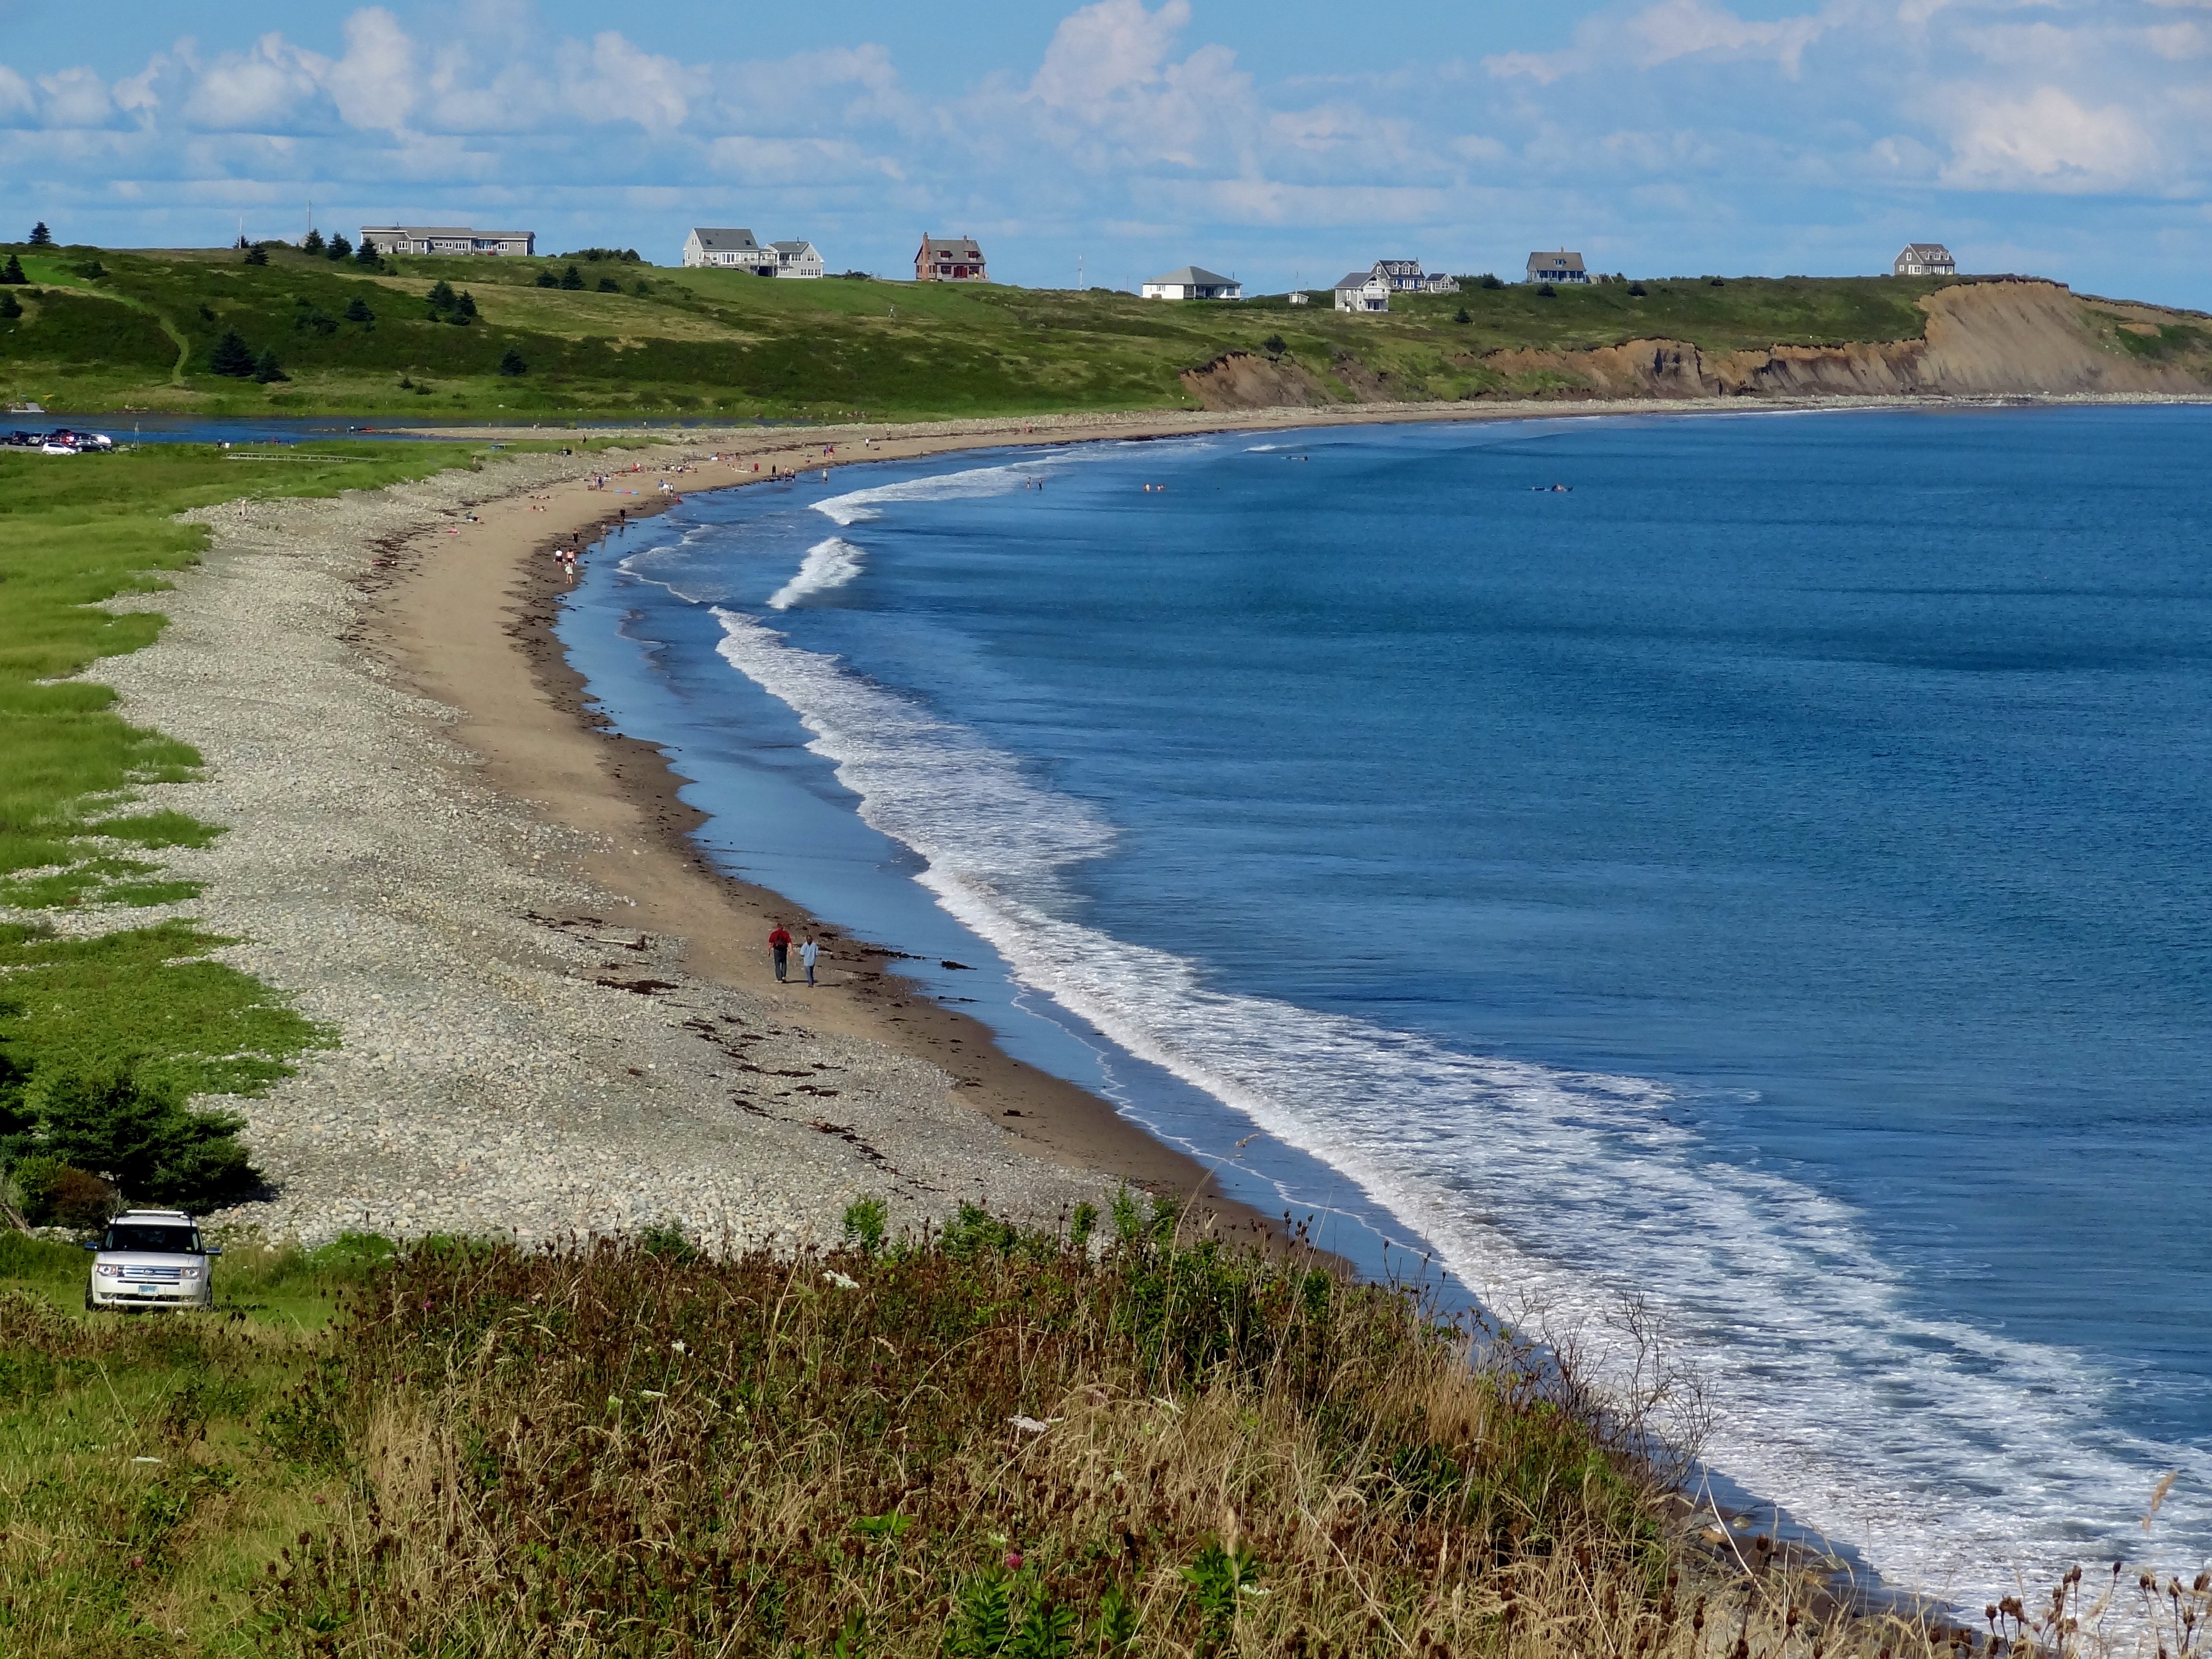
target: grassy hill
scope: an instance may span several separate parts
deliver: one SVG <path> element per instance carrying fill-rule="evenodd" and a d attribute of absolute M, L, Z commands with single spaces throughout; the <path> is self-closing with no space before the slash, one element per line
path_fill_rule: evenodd
<path fill-rule="evenodd" d="M 1275 296 L 1236 304 L 1153 302 L 1112 292 L 924 285 L 852 278 L 781 283 L 732 272 L 580 262 L 580 289 L 538 286 L 540 272 L 565 273 L 570 261 L 400 258 L 377 272 L 271 246 L 266 265 L 248 265 L 236 251 L 135 252 L 15 247 L 30 285 L 10 289 L 24 314 L 0 321 L 0 393 L 53 410 L 537 416 L 541 415 L 913 417 L 1191 406 L 1180 375 L 1232 350 L 1262 353 L 1273 337 L 1328 398 L 1507 396 L 1546 387 L 1484 363 L 1485 354 L 1510 348 L 1565 350 L 1660 337 L 1713 350 L 1914 338 L 1924 325 L 1915 302 L 1938 283 L 1892 278 L 1662 279 L 1543 294 L 1523 286 L 1400 298 L 1388 317 L 1351 317 Z M 254 355 L 272 354 L 289 379 L 265 385 L 212 373 L 210 353 L 234 331 Z M 470 295 L 477 316 L 459 325 L 434 317 L 428 299 L 441 281 Z"/>

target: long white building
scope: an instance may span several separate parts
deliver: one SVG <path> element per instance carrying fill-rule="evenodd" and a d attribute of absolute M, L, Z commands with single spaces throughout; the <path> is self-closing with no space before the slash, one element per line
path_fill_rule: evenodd
<path fill-rule="evenodd" d="M 465 227 L 364 226 L 360 232 L 359 244 L 373 247 L 379 254 L 532 256 L 536 252 L 534 231 L 483 231 Z"/>

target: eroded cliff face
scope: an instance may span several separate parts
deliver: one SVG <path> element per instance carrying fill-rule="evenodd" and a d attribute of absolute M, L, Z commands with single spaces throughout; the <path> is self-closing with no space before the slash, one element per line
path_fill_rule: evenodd
<path fill-rule="evenodd" d="M 1499 383 L 1504 396 L 1525 388 L 1569 399 L 1898 395 L 1968 396 L 2100 393 L 2212 392 L 2212 327 L 2203 319 L 2148 307 L 2084 299 L 2055 283 L 2008 279 L 1948 286 L 1919 301 L 1928 321 L 1921 338 L 1832 346 L 1779 345 L 1762 349 L 1708 353 L 1686 342 L 1655 338 L 1583 350 L 1508 349 L 1458 361 Z M 1233 352 L 1182 377 L 1187 388 L 1210 409 L 1310 405 L 1344 399 L 1295 362 L 1272 363 Z M 1335 376 L 1359 402 L 1407 392 L 1374 390 L 1339 371 Z"/>

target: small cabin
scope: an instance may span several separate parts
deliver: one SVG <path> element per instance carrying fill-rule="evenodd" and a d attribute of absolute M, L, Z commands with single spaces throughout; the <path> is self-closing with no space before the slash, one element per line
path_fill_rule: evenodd
<path fill-rule="evenodd" d="M 1525 281 L 1530 283 L 1589 283 L 1591 279 L 1580 253 L 1562 249 L 1555 252 L 1531 252 L 1527 262 Z"/>

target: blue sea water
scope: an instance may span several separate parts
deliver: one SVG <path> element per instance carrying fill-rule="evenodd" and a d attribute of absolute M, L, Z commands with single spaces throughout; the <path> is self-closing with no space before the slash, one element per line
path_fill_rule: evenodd
<path fill-rule="evenodd" d="M 1095 1086 L 1166 1135 L 1218 1158 L 1260 1202 L 1339 1214 L 1336 1243 L 1408 1242 L 1497 1311 L 1575 1338 L 1597 1365 L 1624 1364 L 1620 1309 L 1640 1302 L 1709 1390 L 1711 1465 L 1908 1587 L 1969 1600 L 2122 1553 L 2193 1571 L 2212 1548 L 2212 1249 L 2203 1188 L 2212 1149 L 2212 894 L 2203 839 L 2212 795 L 2212 409 L 2140 408 L 1538 421 L 1086 446 L 838 471 L 833 479 L 697 495 L 595 558 L 562 624 L 569 653 L 620 727 L 669 747 L 721 863 L 916 958 L 916 977 L 994 1024 L 1009 1048 Z M 2182 1472 L 2148 1542 L 2137 1523 L 2160 1475 Z"/>

